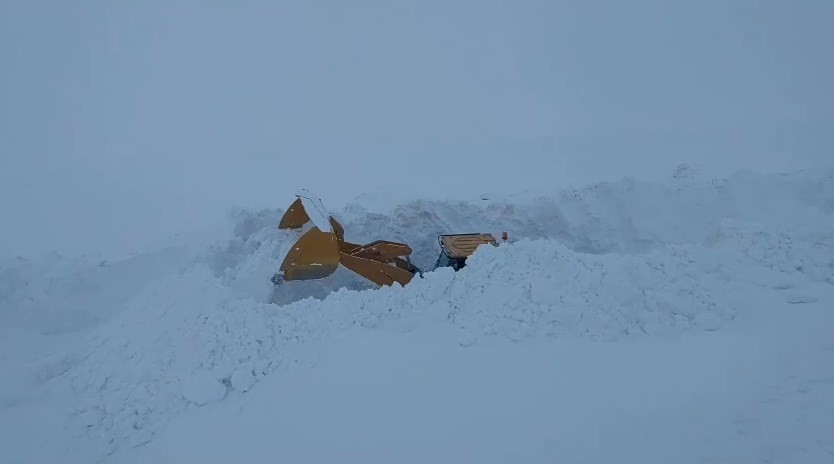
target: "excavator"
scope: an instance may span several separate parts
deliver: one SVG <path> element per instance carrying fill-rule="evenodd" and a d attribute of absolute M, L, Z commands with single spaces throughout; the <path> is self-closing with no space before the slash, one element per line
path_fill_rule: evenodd
<path fill-rule="evenodd" d="M 422 277 L 423 271 L 411 263 L 412 248 L 406 244 L 387 240 L 378 240 L 365 244 L 358 244 L 346 241 L 344 227 L 331 215 L 327 213 L 320 199 L 304 194 L 296 194 L 296 199 L 285 212 L 278 225 L 279 229 L 298 230 L 301 234 L 284 258 L 279 269 L 270 280 L 276 286 L 288 281 L 315 280 L 326 278 L 335 272 L 340 265 L 380 286 L 406 285 L 417 275 Z M 441 234 L 437 239 L 441 250 L 434 267 L 452 267 L 456 272 L 464 267 L 466 260 L 481 244 L 499 245 L 493 234 L 484 233 Z"/>

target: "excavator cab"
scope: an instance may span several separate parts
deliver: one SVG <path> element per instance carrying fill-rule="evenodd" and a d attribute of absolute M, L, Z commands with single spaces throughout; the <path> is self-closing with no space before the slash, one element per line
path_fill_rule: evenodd
<path fill-rule="evenodd" d="M 435 264 L 435 268 L 446 267 L 452 267 L 456 272 L 466 266 L 466 259 L 473 254 L 480 245 L 487 244 L 498 246 L 498 243 L 492 234 L 484 233 L 466 233 L 464 234 L 448 234 L 440 235 L 438 239 L 441 251 Z"/>

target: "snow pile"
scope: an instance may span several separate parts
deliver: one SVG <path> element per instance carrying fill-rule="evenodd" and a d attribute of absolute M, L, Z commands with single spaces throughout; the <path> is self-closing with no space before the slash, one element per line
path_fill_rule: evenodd
<path fill-rule="evenodd" d="M 0 261 L 0 328 L 13 328 L 31 330 L 40 329 L 48 333 L 54 333 L 73 330 L 73 327 L 60 328 L 61 324 L 71 322 L 81 325 L 86 317 L 60 317 L 60 306 L 69 307 L 77 307 L 74 303 L 86 298 L 97 290 L 99 277 L 90 272 L 95 266 L 89 259 L 81 258 L 69 259 L 54 254 L 38 261 L 29 260 L 22 257 L 8 258 Z M 40 326 L 41 322 L 50 326 Z M 63 312 L 75 312 L 70 310 Z"/>
<path fill-rule="evenodd" d="M 78 308 L 95 319 L 67 330 L 74 333 L 90 332 L 77 346 L 43 358 L 30 374 L 64 397 L 67 411 L 81 429 L 111 452 L 149 442 L 179 413 L 248 392 L 266 376 L 315 359 L 316 341 L 334 336 L 351 327 L 401 332 L 437 325 L 457 331 L 460 347 L 471 347 L 486 338 L 508 340 L 580 339 L 602 341 L 721 329 L 738 317 L 748 304 L 737 291 L 750 285 L 773 289 L 788 288 L 800 278 L 825 285 L 834 283 L 834 170 L 785 176 L 738 175 L 724 180 L 702 180 L 684 168 L 669 183 L 660 185 L 627 180 L 568 191 L 464 202 L 415 200 L 396 205 L 350 205 L 334 214 L 345 226 L 347 239 L 360 243 L 382 238 L 410 243 L 417 266 L 430 271 L 438 253 L 436 238 L 440 233 L 509 231 L 512 243 L 480 248 L 461 272 L 438 269 L 404 287 L 372 289 L 370 284 L 345 269 L 320 282 L 292 282 L 274 289 L 269 280 L 297 234 L 275 228 L 283 211 L 238 212 L 232 238 L 197 257 L 167 252 L 71 272 L 56 281 L 69 284 L 36 286 L 38 271 L 23 273 L 20 266 L 1 272 L 3 318 L 55 308 Z M 784 297 L 796 302 L 810 301 L 808 295 L 796 293 Z M 53 302 L 75 302 L 68 306 L 44 304 L 44 294 Z"/>
<path fill-rule="evenodd" d="M 557 242 L 542 240 L 480 248 L 471 259 L 471 265 L 456 274 L 447 268 L 414 280 L 409 286 L 365 291 L 339 290 L 323 300 L 305 299 L 281 307 L 235 296 L 206 266 L 198 265 L 177 280 L 151 286 L 140 301 L 126 311 L 129 317 L 118 319 L 95 337 L 85 361 L 66 374 L 84 398 L 76 412 L 89 430 L 104 441 L 134 446 L 150 440 L 168 416 L 184 409 L 191 403 L 202 405 L 224 398 L 228 391 L 247 391 L 259 378 L 294 362 L 293 354 L 300 342 L 310 341 L 349 326 L 406 330 L 432 321 L 453 324 L 461 333 L 461 345 L 474 344 L 479 337 L 490 336 L 520 340 L 535 337 L 587 337 L 609 341 L 633 334 L 643 335 L 695 328 L 713 331 L 734 317 L 735 311 L 710 293 L 710 281 L 700 278 L 684 251 L 670 247 L 648 255 L 588 255 L 572 251 Z"/>
<path fill-rule="evenodd" d="M 116 315 L 135 297 L 146 282 L 177 274 L 180 267 L 192 257 L 185 249 L 166 249 L 122 261 L 110 263 L 95 256 L 68 257 L 57 254 L 52 254 L 36 260 L 14 257 L 0 259 L 0 372 L 4 373 L 5 382 L 0 382 L 0 407 L 18 405 L 45 383 L 67 371 L 83 356 L 83 352 L 70 347 L 82 341 L 85 334 Z"/>
<path fill-rule="evenodd" d="M 672 178 L 669 183 L 657 184 L 626 179 L 615 183 L 602 183 L 579 189 L 546 193 L 529 193 L 508 197 L 485 196 L 486 200 L 471 201 L 414 199 L 401 203 L 386 203 L 378 196 L 373 203 L 352 203 L 332 213 L 345 227 L 347 238 L 353 242 L 365 243 L 382 238 L 408 243 L 414 251 L 412 260 L 419 268 L 432 269 L 438 254 L 437 236 L 444 233 L 478 232 L 509 233 L 510 239 L 553 239 L 574 251 L 597 254 L 620 253 L 643 253 L 671 244 L 717 246 L 719 241 L 731 244 L 723 235 L 742 233 L 757 243 L 764 237 L 755 236 L 754 229 L 790 237 L 793 242 L 790 246 L 803 255 L 809 250 L 825 248 L 834 242 L 834 169 L 815 172 L 778 176 L 759 176 L 741 173 L 726 179 Z M 215 274 L 241 295 L 263 300 L 270 298 L 271 289 L 264 278 L 275 272 L 287 245 L 295 236 L 275 228 L 284 210 L 254 212 L 240 211 L 236 217 L 238 224 L 231 240 L 210 250 L 206 259 Z M 359 289 L 370 288 L 365 281 L 349 272 L 341 272 L 323 282 L 295 286 L 300 290 L 286 294 L 271 295 L 271 301 L 281 304 L 308 296 L 322 297 L 340 287 Z M 744 232 L 731 224 L 746 224 Z M 824 271 L 828 263 L 816 263 Z"/>
<path fill-rule="evenodd" d="M 742 172 L 726 178 L 717 179 L 692 177 L 672 178 L 667 183 L 652 183 L 627 178 L 617 182 L 604 182 L 577 189 L 531 192 L 509 196 L 486 195 L 483 200 L 465 202 L 415 199 L 400 203 L 351 204 L 333 214 L 345 225 L 346 233 L 357 241 L 368 241 L 382 236 L 405 241 L 415 249 L 415 263 L 430 267 L 436 257 L 436 238 L 437 234 L 475 231 L 510 232 L 510 237 L 556 239 L 573 250 L 591 253 L 626 253 L 643 252 L 667 244 L 705 244 L 726 219 L 757 225 L 765 230 L 780 230 L 800 240 L 834 243 L 834 168 L 811 172 L 799 172 L 786 175 L 758 175 Z"/>
<path fill-rule="evenodd" d="M 112 263 L 95 256 L 65 257 L 55 253 L 38 260 L 30 260 L 20 257 L 10 258 L 0 261 L 0 327 L 14 327 L 17 331 L 21 328 L 43 334 L 60 334 L 74 332 L 91 328 L 101 321 L 109 318 L 135 296 L 144 283 L 175 274 L 192 258 L 192 252 L 185 248 L 170 248 Z"/>
<path fill-rule="evenodd" d="M 444 303 L 450 305 L 449 317 L 454 321 L 480 334 L 496 335 L 518 340 L 537 335 L 565 338 L 575 334 L 595 339 L 612 341 L 634 333 L 653 335 L 680 329 L 698 328 L 706 330 L 715 330 L 735 316 L 735 310 L 711 291 L 716 286 L 713 276 L 701 274 L 684 248 L 670 246 L 645 255 L 590 255 L 573 252 L 557 243 L 524 241 L 504 250 L 499 254 L 486 250 L 472 258 L 471 265 L 460 272 L 467 276 L 452 287 Z"/>
<path fill-rule="evenodd" d="M 834 236 L 816 236 L 804 240 L 777 229 L 766 229 L 760 224 L 727 219 L 722 221 L 715 233 L 710 236 L 707 242 L 709 246 L 720 249 L 738 251 L 766 268 L 786 273 L 801 273 L 811 279 L 834 284 Z"/>

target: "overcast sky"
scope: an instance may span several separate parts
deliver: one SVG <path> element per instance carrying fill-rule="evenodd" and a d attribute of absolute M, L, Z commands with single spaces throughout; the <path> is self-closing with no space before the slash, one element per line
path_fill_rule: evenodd
<path fill-rule="evenodd" d="M 143 2 L 6 0 L 0 2 L 0 252 L 29 255 L 46 251 L 124 253 L 161 245 L 171 234 L 199 229 L 222 217 L 228 207 L 286 207 L 296 189 L 308 186 L 334 207 L 362 193 L 399 184 L 461 196 L 483 191 L 579 184 L 629 175 L 649 179 L 667 176 L 678 162 L 692 162 L 717 175 L 740 168 L 768 172 L 834 164 L 834 1 L 810 1 L 472 0 L 147 1 Z"/>

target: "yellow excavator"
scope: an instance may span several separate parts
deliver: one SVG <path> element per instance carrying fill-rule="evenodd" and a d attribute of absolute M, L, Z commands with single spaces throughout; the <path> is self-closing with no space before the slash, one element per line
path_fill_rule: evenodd
<path fill-rule="evenodd" d="M 301 235 L 286 255 L 278 271 L 271 279 L 275 286 L 287 281 L 312 280 L 324 279 L 334 273 L 340 264 L 359 275 L 379 285 L 391 286 L 395 283 L 405 286 L 418 274 L 422 276 L 422 271 L 410 262 L 412 250 L 407 244 L 384 240 L 378 240 L 364 245 L 346 242 L 344 228 L 332 215 L 327 213 L 320 200 L 299 193 L 296 199 L 286 211 L 278 225 L 278 229 L 292 229 L 301 231 Z M 435 268 L 447 266 L 457 270 L 465 266 L 466 259 L 482 244 L 499 245 L 493 235 L 488 233 L 470 233 L 466 234 L 447 234 L 439 236 L 440 254 L 435 264 Z"/>

